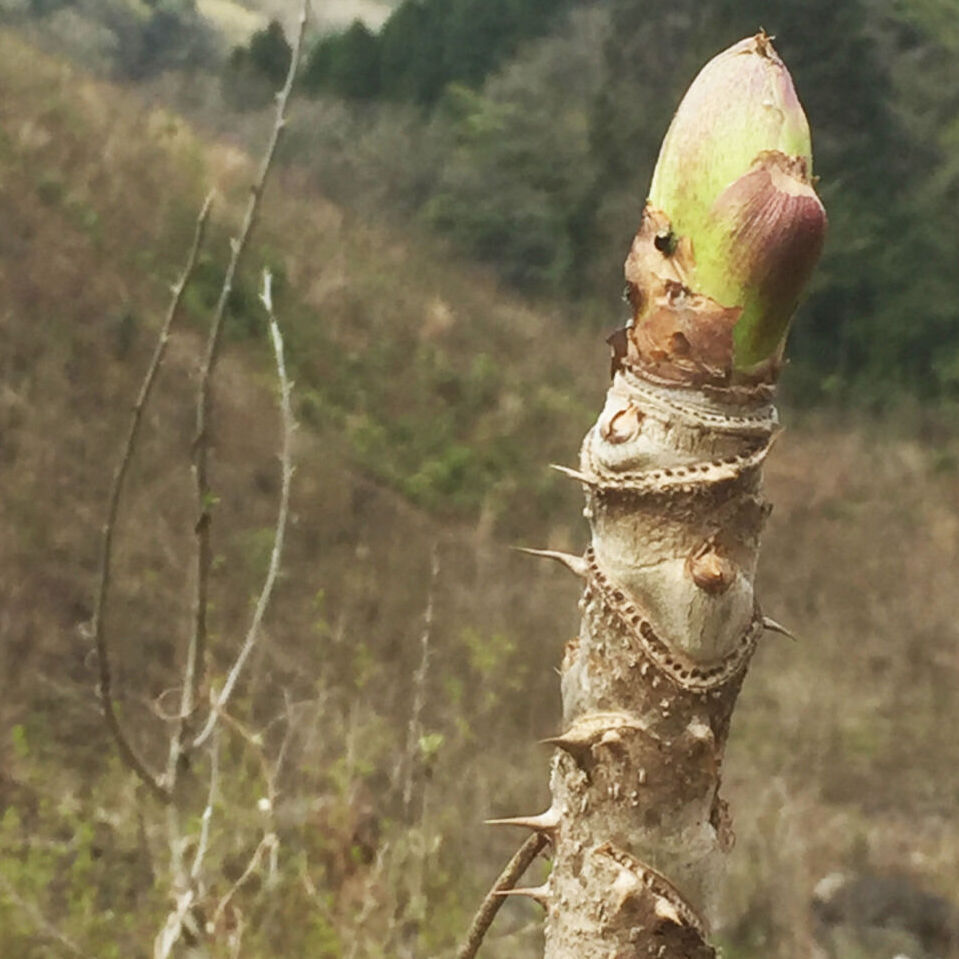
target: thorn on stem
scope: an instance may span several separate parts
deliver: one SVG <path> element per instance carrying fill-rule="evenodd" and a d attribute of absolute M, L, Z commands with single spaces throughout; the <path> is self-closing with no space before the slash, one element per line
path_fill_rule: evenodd
<path fill-rule="evenodd" d="M 588 754 L 591 746 L 591 742 L 569 734 L 565 734 L 540 740 L 541 744 L 558 748 L 564 751 L 575 761 L 578 766 L 582 765 Z"/>
<path fill-rule="evenodd" d="M 684 926 L 683 920 L 676 908 L 669 900 L 663 897 L 657 897 L 654 908 L 655 915 L 660 919 L 678 926 Z"/>
<path fill-rule="evenodd" d="M 763 616 L 763 626 L 765 630 L 781 634 L 796 642 L 799 638 L 787 628 L 777 622 L 768 616 Z"/>
<path fill-rule="evenodd" d="M 577 481 L 589 486 L 593 486 L 597 485 L 594 479 L 574 469 L 558 464 L 550 464 L 550 468 L 569 478 Z"/>
<path fill-rule="evenodd" d="M 547 883 L 537 887 L 506 889 L 508 890 L 495 890 L 494 895 L 498 897 L 519 896 L 532 899 L 537 902 L 545 908 L 549 901 L 549 891 Z"/>
<path fill-rule="evenodd" d="M 553 807 L 536 816 L 492 819 L 486 821 L 486 825 L 496 825 L 515 826 L 523 828 L 527 828 L 551 838 L 555 836 L 561 819 L 559 810 Z"/>
<path fill-rule="evenodd" d="M 576 575 L 585 579 L 588 573 L 588 564 L 584 558 L 560 551 L 544 549 L 538 549 L 523 547 L 510 547 L 514 550 L 531 556 L 545 558 L 559 562 Z"/>

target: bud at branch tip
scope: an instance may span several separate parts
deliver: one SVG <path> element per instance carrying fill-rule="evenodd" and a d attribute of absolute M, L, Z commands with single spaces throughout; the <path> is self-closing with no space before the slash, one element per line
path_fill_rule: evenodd
<path fill-rule="evenodd" d="M 740 41 L 711 60 L 696 77 L 676 111 L 659 154 L 642 223 L 625 264 L 628 294 L 634 309 L 626 359 L 659 379 L 688 384 L 769 381 L 778 373 L 789 323 L 823 247 L 826 213 L 813 187 L 810 129 L 787 69 L 764 32 Z"/>

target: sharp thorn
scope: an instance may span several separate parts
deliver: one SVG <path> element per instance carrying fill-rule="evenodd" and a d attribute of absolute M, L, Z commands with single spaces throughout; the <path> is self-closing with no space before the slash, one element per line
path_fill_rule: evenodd
<path fill-rule="evenodd" d="M 590 747 L 589 742 L 574 738 L 567 735 L 561 735 L 556 737 L 552 737 L 540 740 L 540 744 L 560 749 L 570 755 L 577 764 L 581 764 Z"/>
<path fill-rule="evenodd" d="M 510 547 L 515 551 L 523 553 L 528 555 L 550 559 L 560 563 L 576 575 L 585 579 L 588 574 L 588 564 L 584 558 L 560 551 L 522 547 Z"/>
<path fill-rule="evenodd" d="M 504 890 L 496 890 L 493 894 L 500 897 L 515 896 L 519 896 L 533 899 L 545 908 L 549 900 L 549 887 L 545 884 L 537 887 L 508 889 Z"/>
<path fill-rule="evenodd" d="M 665 898 L 661 897 L 657 897 L 654 908 L 655 915 L 660 919 L 678 926 L 684 926 L 683 920 L 675 906 Z"/>
<path fill-rule="evenodd" d="M 592 478 L 574 469 L 561 465 L 551 463 L 550 468 L 558 472 L 567 477 L 590 486 L 596 486 L 596 481 Z"/>
<path fill-rule="evenodd" d="M 538 743 L 545 746 L 562 748 L 567 749 L 571 744 L 564 738 L 560 736 L 558 737 L 550 737 L 539 740 Z"/>
<path fill-rule="evenodd" d="M 798 637 L 788 629 L 777 622 L 768 616 L 763 616 L 763 626 L 765 630 L 775 632 L 785 636 L 794 641 L 798 641 Z"/>
<path fill-rule="evenodd" d="M 558 810 L 552 807 L 543 813 L 535 816 L 527 817 L 518 817 L 486 820 L 486 825 L 497 825 L 514 826 L 531 829 L 551 837 L 555 834 L 560 821 L 560 814 Z"/>

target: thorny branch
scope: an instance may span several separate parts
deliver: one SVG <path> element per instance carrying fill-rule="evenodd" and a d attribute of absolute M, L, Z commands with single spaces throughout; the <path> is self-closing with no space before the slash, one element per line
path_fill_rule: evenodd
<path fill-rule="evenodd" d="M 502 893 L 512 889 L 547 844 L 548 840 L 542 833 L 532 833 L 510 860 L 484 899 L 471 924 L 463 944 L 457 954 L 456 959 L 474 959 L 474 958 L 505 899 Z"/>
<path fill-rule="evenodd" d="M 266 881 L 268 885 L 276 881 L 280 842 L 275 823 L 275 814 L 278 791 L 277 784 L 294 730 L 293 703 L 285 692 L 286 710 L 285 714 L 286 730 L 280 745 L 275 762 L 271 763 L 262 745 L 265 730 L 255 733 L 246 728 L 226 711 L 217 714 L 255 753 L 260 764 L 268 795 L 258 801 L 258 808 L 266 817 L 262 836 L 239 879 L 219 902 L 210 923 L 212 930 L 219 930 L 222 926 L 222 920 L 235 894 L 249 880 L 260 865 L 264 852 L 269 854 Z M 232 956 L 239 956 L 244 928 L 243 916 L 235 909 L 230 918 L 231 933 L 229 940 Z M 215 727 L 213 735 L 215 743 L 220 730 Z"/>
<path fill-rule="evenodd" d="M 203 241 L 213 198 L 212 192 L 206 197 L 198 217 L 192 243 L 184 269 L 173 288 L 173 294 L 150 363 L 134 405 L 123 451 L 115 472 L 109 496 L 106 519 L 103 528 L 99 579 L 92 622 L 92 633 L 97 655 L 99 678 L 99 691 L 105 720 L 117 744 L 122 760 L 140 779 L 155 797 L 166 803 L 171 799 L 171 793 L 147 767 L 135 750 L 121 727 L 116 711 L 112 691 L 112 679 L 106 623 L 112 576 L 112 550 L 118 515 L 129 467 L 135 451 L 143 414 L 151 395 L 159 371 L 165 357 L 171 329 L 179 314 L 183 295 L 192 276 Z"/>
<path fill-rule="evenodd" d="M 194 473 L 197 502 L 194 617 L 193 628 L 188 647 L 180 714 L 188 717 L 192 715 L 203 682 L 206 656 L 209 571 L 212 559 L 210 533 L 211 511 L 213 499 L 209 475 L 210 422 L 212 411 L 212 380 L 219 355 L 226 310 L 235 277 L 256 221 L 262 196 L 287 119 L 288 104 L 300 61 L 310 0 L 304 0 L 299 17 L 298 28 L 284 85 L 277 95 L 274 125 L 251 192 L 238 236 L 232 241 L 230 257 L 212 319 L 198 388 L 194 445 Z M 188 720 L 184 720 L 173 742 L 168 770 L 171 790 L 175 781 L 178 760 L 184 746 L 183 738 Z"/>

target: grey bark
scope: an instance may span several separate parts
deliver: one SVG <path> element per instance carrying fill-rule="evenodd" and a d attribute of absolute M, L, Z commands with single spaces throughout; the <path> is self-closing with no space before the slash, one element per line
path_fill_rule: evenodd
<path fill-rule="evenodd" d="M 543 817 L 524 823 L 549 835 L 555 851 L 550 880 L 536 892 L 547 909 L 545 959 L 621 959 L 713 956 L 703 916 L 715 881 L 718 855 L 732 844 L 727 806 L 719 794 L 721 767 L 732 710 L 757 641 L 766 625 L 753 591 L 761 528 L 769 509 L 761 495 L 761 467 L 778 427 L 771 387 L 683 387 L 661 383 L 628 364 L 617 370 L 603 411 L 583 442 L 579 471 L 568 471 L 584 485 L 592 540 L 583 560 L 569 556 L 566 564 L 585 578 L 580 636 L 567 645 L 562 666 L 563 729 L 552 764 L 552 807 Z"/>

